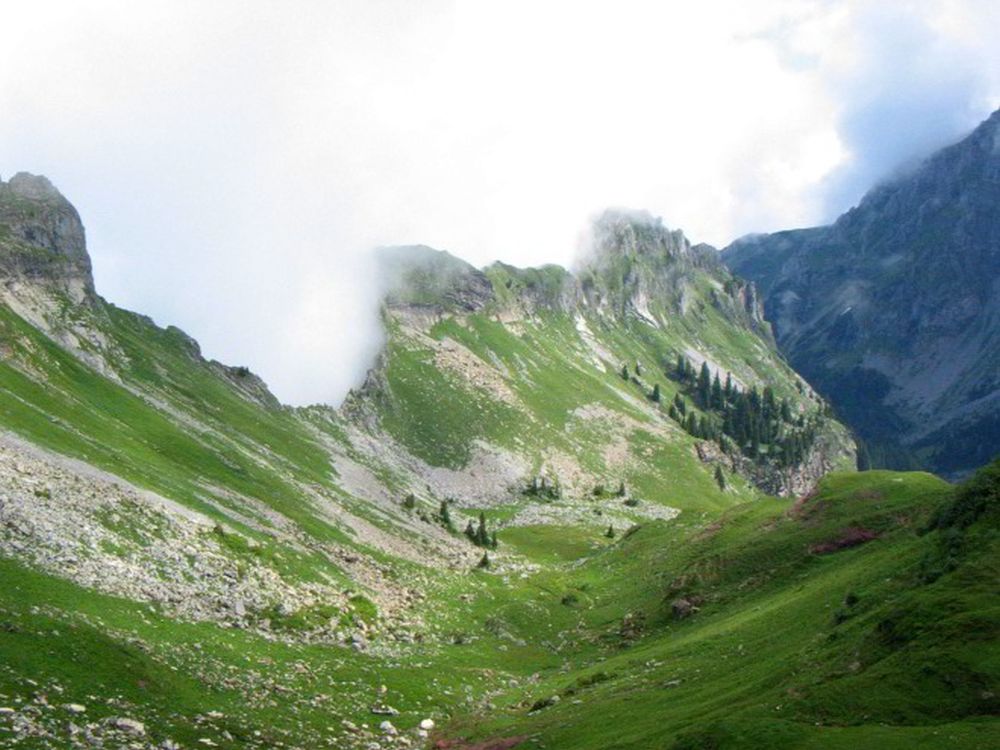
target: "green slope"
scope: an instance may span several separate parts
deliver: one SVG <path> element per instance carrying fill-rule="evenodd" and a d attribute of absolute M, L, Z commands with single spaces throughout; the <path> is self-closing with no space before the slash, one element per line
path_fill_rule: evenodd
<path fill-rule="evenodd" d="M 28 206 L 5 183 L 0 193 L 0 427 L 39 448 L 0 436 L 0 710 L 0 747 L 77 747 L 82 740 L 107 746 L 260 748 L 397 747 L 372 705 L 394 706 L 393 723 L 412 745 L 509 747 L 497 738 L 522 738 L 527 748 L 943 746 L 996 744 L 997 602 L 996 476 L 986 475 L 960 492 L 925 474 L 833 473 L 805 498 L 793 499 L 825 471 L 852 467 L 853 443 L 822 402 L 778 356 L 751 288 L 725 271 L 711 253 L 645 216 L 609 214 L 595 228 L 597 253 L 576 272 L 493 265 L 482 271 L 427 248 L 389 250 L 394 267 L 384 315 L 388 343 L 364 385 L 342 409 L 283 407 L 251 372 L 206 361 L 186 334 L 107 304 L 93 293 L 79 218 L 49 184 L 43 204 Z M 679 354 L 732 373 L 742 388 L 768 387 L 818 433 L 802 465 L 778 466 L 768 445 L 751 459 L 741 446 L 689 434 L 667 408 L 676 396 L 708 421 L 719 417 L 670 372 Z M 487 568 L 476 566 L 483 552 L 459 532 L 480 514 L 500 539 Z M 113 726 L 123 716 L 146 724 L 141 737 Z M 457 531 L 447 531 L 436 513 L 446 499 Z M 430 716 L 438 723 L 430 738 L 418 736 L 417 723 Z M 211 606 L 203 612 L 182 607 L 198 591 Z M 42 230 L 56 249 L 30 245 Z M 784 500 L 766 496 L 766 486 L 781 487 Z M 123 489 L 97 468 L 135 485 Z M 73 263 L 59 255 L 69 241 Z"/>
<path fill-rule="evenodd" d="M 482 737 L 531 736 L 538 746 L 585 748 L 714 747 L 992 747 L 1000 738 L 996 689 L 999 670 L 1000 597 L 995 586 L 1000 565 L 996 509 L 1000 464 L 994 466 L 989 511 L 957 535 L 954 525 L 924 533 L 935 510 L 952 502 L 952 488 L 928 475 L 875 472 L 827 477 L 816 494 L 793 506 L 776 500 L 738 507 L 704 527 L 647 527 L 590 558 L 564 585 L 586 591 L 581 617 L 590 627 L 576 634 L 574 652 L 590 664 L 566 660 L 570 667 L 545 676 L 528 692 L 511 690 L 494 699 L 500 710 L 453 728 L 456 733 Z M 643 614 L 643 636 L 632 642 L 620 637 L 622 611 Z M 698 603 L 698 612 L 677 620 L 670 605 L 682 598 Z M 860 529 L 878 536 L 849 548 Z M 530 711 L 551 696 L 561 697 L 553 706 Z M 940 568 L 940 555 L 951 555 L 947 573 Z"/>

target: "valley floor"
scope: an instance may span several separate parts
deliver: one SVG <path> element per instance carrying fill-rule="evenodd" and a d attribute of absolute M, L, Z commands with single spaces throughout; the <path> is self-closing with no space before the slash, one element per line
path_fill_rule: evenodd
<path fill-rule="evenodd" d="M 991 748 L 1000 745 L 997 635 L 1000 630 L 1000 559 L 995 510 L 965 527 L 927 528 L 954 490 L 930 475 L 871 472 L 828 476 L 816 493 L 797 502 L 761 499 L 718 515 L 651 522 L 616 540 L 583 540 L 552 526 L 514 536 L 508 543 L 538 565 L 531 574 L 496 571 L 441 572 L 426 613 L 427 629 L 414 643 L 393 642 L 362 651 L 340 645 L 300 642 L 205 622 L 180 622 L 153 605 L 103 595 L 3 558 L 0 571 L 0 746 L 26 748 L 73 747 L 371 748 L 421 746 L 420 721 L 434 719 L 429 740 L 450 748 L 524 748 L 931 747 Z"/>

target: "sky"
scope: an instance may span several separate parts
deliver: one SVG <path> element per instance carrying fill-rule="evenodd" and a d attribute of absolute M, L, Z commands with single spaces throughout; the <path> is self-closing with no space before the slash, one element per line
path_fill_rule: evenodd
<path fill-rule="evenodd" d="M 46 174 L 78 208 L 86 225 L 98 292 L 116 304 L 180 327 L 200 341 L 205 356 L 254 369 L 286 404 L 337 403 L 362 380 L 380 345 L 379 284 L 369 251 L 380 244 L 428 243 L 482 266 L 498 259 L 518 265 L 571 264 L 590 218 L 607 206 L 648 210 L 695 240 L 723 246 L 740 235 L 825 223 L 855 203 L 871 185 L 967 132 L 1000 105 L 1000 4 L 992 0 L 828 0 L 576 1 L 300 0 L 35 0 L 5 7 L 0 59 L 0 177 L 23 171 Z"/>

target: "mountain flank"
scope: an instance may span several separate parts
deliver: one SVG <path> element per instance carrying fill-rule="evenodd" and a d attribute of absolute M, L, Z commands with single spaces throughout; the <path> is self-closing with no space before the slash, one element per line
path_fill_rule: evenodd
<path fill-rule="evenodd" d="M 1000 110 L 960 142 L 934 154 L 919 165 L 873 188 L 860 203 L 829 226 L 742 238 L 723 251 L 723 259 L 734 272 L 757 283 L 764 296 L 766 315 L 789 362 L 830 401 L 863 440 L 863 457 L 867 463 L 902 468 L 921 466 L 949 476 L 963 476 L 1000 452 L 1000 172 Z"/>
<path fill-rule="evenodd" d="M 826 402 L 779 356 L 755 286 L 726 271 L 716 254 L 644 213 L 609 211 L 595 223 L 592 251 L 576 269 L 474 266 L 426 247 L 385 249 L 389 283 L 382 311 L 386 343 L 365 382 L 341 407 L 284 407 L 249 369 L 207 360 L 191 336 L 106 302 L 93 288 L 80 217 L 46 179 L 18 174 L 0 192 L 0 746 L 153 750 L 311 748 L 570 748 L 574 750 L 869 746 L 995 746 L 1000 740 L 997 697 L 997 467 L 988 468 L 958 490 L 927 473 L 855 472 L 855 445 Z"/>

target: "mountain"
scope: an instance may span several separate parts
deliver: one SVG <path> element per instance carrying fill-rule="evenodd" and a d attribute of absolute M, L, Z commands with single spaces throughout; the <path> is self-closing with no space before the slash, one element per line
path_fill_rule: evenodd
<path fill-rule="evenodd" d="M 778 357 L 752 287 L 729 275 L 710 248 L 691 245 L 680 232 L 669 231 L 649 215 L 609 212 L 596 221 L 593 252 L 575 273 L 555 266 L 522 270 L 498 263 L 480 271 L 452 256 L 421 247 L 385 249 L 382 256 L 388 287 L 385 310 L 386 348 L 362 389 L 347 398 L 346 413 L 373 430 L 372 445 L 398 444 L 430 465 L 462 472 L 465 494 L 477 474 L 503 480 L 493 487 L 497 501 L 510 497 L 512 488 L 540 475 L 561 484 L 570 497 L 588 497 L 596 485 L 635 484 L 652 499 L 680 508 L 685 504 L 680 483 L 666 478 L 688 463 L 677 451 L 700 457 L 701 470 L 690 476 L 710 495 L 715 464 L 774 494 L 800 494 L 828 470 L 853 466 L 854 448 L 843 429 L 825 416 L 825 406 Z M 808 434 L 808 450 L 791 462 L 779 460 L 777 441 L 751 459 L 729 438 L 693 439 L 669 413 L 669 404 L 677 398 L 721 429 L 721 411 L 706 408 L 697 400 L 693 382 L 679 382 L 673 373 L 678 355 L 724 381 L 729 372 L 737 389 L 768 389 L 791 405 L 794 416 L 781 426 L 786 439 Z M 650 439 L 674 449 L 652 461 L 640 461 Z M 650 399 L 654 387 L 659 387 L 659 403 Z"/>
<path fill-rule="evenodd" d="M 72 206 L 43 178 L 17 174 L 0 191 L 0 746 L 178 748 L 567 748 L 933 746 L 942 731 L 956 744 L 996 745 L 996 534 L 994 470 L 958 492 L 927 474 L 854 473 L 854 446 L 825 403 L 779 358 L 754 287 L 729 274 L 711 248 L 695 245 L 646 214 L 608 212 L 595 223 L 592 251 L 575 270 L 474 266 L 426 247 L 385 249 L 384 348 L 367 378 L 342 406 L 284 407 L 250 370 L 207 360 L 189 335 L 108 303 L 93 289 L 82 224 Z"/>
<path fill-rule="evenodd" d="M 759 284 L 779 345 L 794 367 L 836 406 L 839 414 L 857 431 L 874 463 L 896 467 L 923 466 L 949 476 L 963 475 L 1000 453 L 1000 148 L 1000 110 L 959 143 L 939 151 L 919 165 L 872 189 L 861 202 L 829 226 L 742 238 L 723 251 L 724 261 L 734 272 Z"/>

